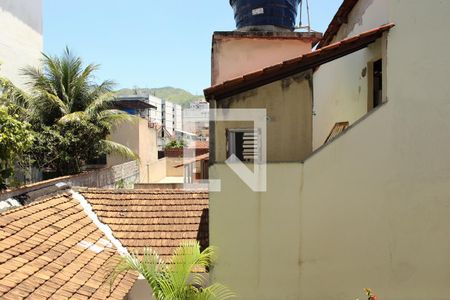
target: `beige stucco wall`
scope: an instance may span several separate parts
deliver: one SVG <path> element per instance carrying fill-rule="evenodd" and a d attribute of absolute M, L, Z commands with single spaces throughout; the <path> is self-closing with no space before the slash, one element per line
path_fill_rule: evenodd
<path fill-rule="evenodd" d="M 389 2 L 389 18 L 397 25 L 389 33 L 387 47 L 387 103 L 336 141 L 305 162 L 304 169 L 304 188 L 302 193 L 301 238 L 302 267 L 300 284 L 301 296 L 311 299 L 341 299 L 350 297 L 359 287 L 372 286 L 383 299 L 447 299 L 450 291 L 450 255 L 450 232 L 449 207 L 450 191 L 449 179 L 450 169 L 450 136 L 445 128 L 450 128 L 450 115 L 448 75 L 450 63 L 448 41 L 436 47 L 428 47 L 448 34 L 450 5 L 449 1 L 437 1 L 402 0 Z M 328 289 L 323 288 L 325 282 Z"/>
<path fill-rule="evenodd" d="M 125 299 L 126 300 L 155 300 L 155 299 L 152 294 L 153 294 L 152 288 L 150 286 L 146 280 L 142 278 L 138 278 L 129 292 Z"/>
<path fill-rule="evenodd" d="M 169 177 L 183 177 L 184 175 L 184 168 L 182 167 L 174 167 L 176 166 L 183 163 L 183 157 L 166 157 L 166 175 Z"/>
<path fill-rule="evenodd" d="M 0 0 L 0 76 L 4 76 L 20 87 L 24 89 L 26 80 L 21 74 L 21 69 L 29 65 L 38 66 L 43 47 L 42 28 L 42 0 Z"/>
<path fill-rule="evenodd" d="M 166 171 L 166 166 L 167 162 L 165 157 L 154 162 L 149 162 L 146 168 L 146 173 L 144 180 L 140 182 L 151 183 L 157 183 L 161 180 L 167 176 Z"/>
<path fill-rule="evenodd" d="M 369 71 L 368 64 L 381 58 L 386 62 L 385 52 L 386 44 L 382 38 L 375 43 L 364 49 L 335 61 L 323 65 L 314 72 L 314 109 L 315 115 L 313 119 L 313 148 L 316 149 L 324 143 L 335 123 L 347 121 L 352 124 L 366 114 L 368 110 L 369 84 Z M 360 0 L 348 17 L 348 23 L 343 25 L 334 39 L 333 42 L 373 29 L 389 22 L 388 13 L 388 0 Z M 383 87 L 387 88 L 385 80 Z"/>
<path fill-rule="evenodd" d="M 389 20 L 397 24 L 388 34 L 387 53 L 387 102 L 340 137 L 305 161 L 303 167 L 296 164 L 281 165 L 280 169 L 269 166 L 268 172 L 269 184 L 277 193 L 258 194 L 250 192 L 221 165 L 213 165 L 210 170 L 213 178 L 222 178 L 223 192 L 210 194 L 210 212 L 211 242 L 223 248 L 215 271 L 216 277 L 240 292 L 240 299 L 289 299 L 334 300 L 363 298 L 361 288 L 372 287 L 381 299 L 410 300 L 447 300 L 450 293 L 450 201 L 450 135 L 447 130 L 450 126 L 449 43 L 442 38 L 448 35 L 450 6 L 450 1 L 397 0 L 389 2 Z M 257 285 L 272 278 L 280 260 L 297 256 L 298 260 L 283 265 L 285 274 L 279 276 L 288 282 L 293 278 L 298 278 L 297 286 L 281 287 L 278 281 Z M 273 251 L 273 247 L 293 240 L 299 245 L 299 252 L 292 253 L 293 244 Z M 263 259 L 257 253 L 269 251 L 272 258 Z M 288 223 L 295 214 L 299 217 L 297 225 Z M 277 228 L 263 236 L 264 228 Z M 271 207 L 267 204 L 269 199 L 280 206 Z M 291 168 L 298 168 L 297 174 L 291 172 Z M 292 199 L 292 203 L 285 203 L 286 199 Z M 282 295 L 265 294 L 276 292 Z M 258 219 L 259 214 L 267 217 Z M 283 217 L 288 220 L 286 227 Z"/>
<path fill-rule="evenodd" d="M 125 122 L 116 127 L 110 136 L 109 139 L 124 145 L 128 147 L 140 156 L 140 182 L 148 182 L 148 169 L 147 165 L 156 165 L 155 169 L 151 169 L 150 172 L 164 171 L 162 167 L 158 164 L 157 147 L 157 134 L 155 129 L 148 126 L 148 120 L 140 118 L 133 122 Z M 108 161 L 108 166 L 112 166 L 120 164 L 130 160 L 114 154 L 108 156 L 107 163 Z M 159 177 L 159 174 L 151 174 L 151 178 Z"/>
<path fill-rule="evenodd" d="M 313 148 L 316 149 L 324 143 L 335 123 L 348 121 L 351 125 L 368 112 L 369 88 L 369 71 L 368 64 L 382 58 L 382 45 L 386 45 L 379 39 L 368 47 L 364 49 L 340 59 L 321 66 L 314 74 L 314 104 L 313 131 Z"/>
<path fill-rule="evenodd" d="M 334 38 L 332 42 L 339 41 L 347 37 L 356 35 L 363 32 L 370 30 L 379 26 L 390 22 L 389 13 L 389 7 L 391 0 L 359 0 L 349 15 L 346 23 L 342 24 L 337 34 Z"/>
<path fill-rule="evenodd" d="M 282 38 L 278 39 L 270 38 L 260 38 L 256 37 L 250 38 L 224 37 L 220 36 L 213 38 L 212 78 L 212 86 L 223 82 L 272 65 L 298 56 L 311 51 L 311 40 L 297 39 L 288 39 Z"/>
<path fill-rule="evenodd" d="M 267 161 L 275 162 L 300 161 L 310 154 L 312 150 L 311 139 L 312 141 L 312 98 L 310 85 L 310 81 L 307 79 L 310 73 L 303 73 L 261 87 L 251 91 L 242 93 L 227 99 L 221 100 L 217 102 L 217 107 L 227 109 L 256 108 L 265 108 L 267 111 L 268 122 L 267 123 Z M 254 123 L 242 122 L 216 122 L 215 127 L 215 160 L 223 163 L 226 159 L 226 129 L 251 128 Z"/>
<path fill-rule="evenodd" d="M 297 299 L 299 292 L 299 239 L 298 230 L 300 221 L 299 214 L 300 206 L 299 197 L 301 181 L 301 163 L 291 164 L 280 163 L 268 165 L 268 183 L 267 192 L 256 193 L 251 191 L 226 165 L 216 164 L 210 168 L 210 178 L 222 180 L 222 191 L 218 193 L 210 192 L 210 244 L 218 247 L 218 254 L 219 258 L 212 272 L 212 280 L 226 285 L 237 293 L 240 299 Z"/>

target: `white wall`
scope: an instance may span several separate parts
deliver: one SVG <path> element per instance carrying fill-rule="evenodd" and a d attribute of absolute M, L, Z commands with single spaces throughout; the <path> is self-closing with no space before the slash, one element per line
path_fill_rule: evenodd
<path fill-rule="evenodd" d="M 450 71 L 450 43 L 447 38 L 450 26 L 450 1 L 389 0 L 389 20 L 397 25 L 389 32 L 387 47 L 387 103 L 346 133 L 305 162 L 303 188 L 301 196 L 301 264 L 300 299 L 355 299 L 362 287 L 372 287 L 381 299 L 414 300 L 432 299 L 436 300 L 447 299 L 450 292 L 450 219 L 450 187 L 449 183 L 450 165 L 450 134 L 450 86 L 448 82 Z"/>
<path fill-rule="evenodd" d="M 155 109 L 151 109 L 150 111 L 150 115 L 151 121 L 160 125 L 162 125 L 162 114 L 163 116 L 162 107 L 162 103 L 163 101 L 161 99 L 151 95 L 149 95 L 149 103 L 157 108 Z"/>
<path fill-rule="evenodd" d="M 174 107 L 174 122 L 175 122 L 174 126 L 174 130 L 178 130 L 179 131 L 183 130 L 183 111 L 181 105 L 175 104 Z"/>
<path fill-rule="evenodd" d="M 211 243 L 222 247 L 217 267 L 214 271 L 215 277 L 236 290 L 241 299 L 281 299 L 336 300 L 362 298 L 362 288 L 372 287 L 381 299 L 410 300 L 448 300 L 450 292 L 450 154 L 450 83 L 450 43 L 447 38 L 450 25 L 450 1 L 395 0 L 389 1 L 388 18 L 397 25 L 388 34 L 386 57 L 387 102 L 340 137 L 307 159 L 297 172 L 292 172 L 296 164 L 281 165 L 280 169 L 268 168 L 269 185 L 281 189 L 273 194 L 249 193 L 240 181 L 231 175 L 220 164 L 210 167 L 210 177 L 224 179 L 222 193 L 210 193 Z M 267 267 L 274 262 L 284 266 L 284 273 L 277 277 L 278 269 Z M 295 285 L 285 287 L 293 278 L 299 278 Z"/>
<path fill-rule="evenodd" d="M 42 27 L 42 0 L 0 0 L 0 76 L 4 76 L 20 87 L 24 89 L 26 80 L 20 74 L 20 69 L 29 65 L 38 66 L 43 48 Z"/>
<path fill-rule="evenodd" d="M 210 179 L 221 179 L 221 192 L 210 192 L 210 244 L 218 247 L 218 260 L 211 274 L 212 281 L 224 284 L 234 291 L 238 295 L 238 299 L 250 300 L 299 299 L 299 247 L 300 201 L 299 201 L 302 167 L 301 163 L 276 163 L 267 165 L 268 183 L 267 192 L 254 193 L 227 165 L 217 163 L 209 168 Z"/>
<path fill-rule="evenodd" d="M 314 109 L 315 115 L 313 119 L 313 148 L 316 149 L 322 145 L 336 122 L 348 121 L 352 124 L 366 114 L 368 110 L 368 83 L 369 73 L 368 64 L 383 57 L 385 45 L 381 39 L 369 47 L 342 58 L 321 66 L 314 74 Z M 342 26 L 333 42 L 352 36 L 388 23 L 388 0 L 360 0 L 350 15 L 348 23 Z"/>

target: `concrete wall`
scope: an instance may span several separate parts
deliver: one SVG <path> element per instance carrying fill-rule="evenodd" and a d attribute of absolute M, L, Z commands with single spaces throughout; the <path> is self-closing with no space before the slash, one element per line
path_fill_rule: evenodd
<path fill-rule="evenodd" d="M 226 99 L 218 101 L 217 107 L 226 109 L 229 108 L 266 108 L 269 121 L 267 123 L 267 160 L 270 162 L 300 161 L 312 152 L 312 97 L 309 78 L 310 73 L 305 73 L 290 77 Z M 252 128 L 253 124 L 249 122 L 216 122 L 215 127 L 215 160 L 223 163 L 226 159 L 226 129 Z"/>
<path fill-rule="evenodd" d="M 401 0 L 389 2 L 389 19 L 397 25 L 389 32 L 387 48 L 387 103 L 346 134 L 305 162 L 304 169 L 304 188 L 302 194 L 301 228 L 302 262 L 300 288 L 302 297 L 309 299 L 339 299 L 348 298 L 361 286 L 370 286 L 384 299 L 447 299 L 450 291 L 450 260 L 448 254 L 450 250 L 450 228 L 449 213 L 450 188 L 448 181 L 450 170 L 450 136 L 445 128 L 450 126 L 449 84 L 448 79 L 450 60 L 448 53 L 450 46 L 442 37 L 448 35 L 450 2 L 440 1 Z M 437 40 L 443 41 L 438 47 L 428 47 Z"/>
<path fill-rule="evenodd" d="M 239 299 L 298 299 L 300 278 L 299 265 L 299 242 L 300 206 L 299 197 L 301 182 L 302 165 L 298 163 L 268 164 L 268 183 L 267 192 L 257 193 L 252 191 L 226 166 L 222 164 L 216 164 L 210 167 L 210 178 L 222 180 L 222 191 L 218 193 L 210 192 L 210 244 L 218 247 L 218 260 L 212 272 L 212 280 L 226 285 L 238 294 Z"/>
<path fill-rule="evenodd" d="M 116 188 L 119 184 L 124 186 L 126 188 L 132 188 L 134 183 L 139 180 L 139 165 L 136 160 L 111 167 L 94 170 L 74 175 L 65 176 L 38 182 L 0 193 L 0 201 L 1 201 L 11 198 L 24 199 L 27 204 L 42 196 L 67 188 L 67 186 L 60 184 L 65 183 L 71 186 L 86 187 L 109 188 Z"/>
<path fill-rule="evenodd" d="M 148 170 L 147 165 L 156 165 L 156 170 L 162 170 L 158 167 L 157 142 L 157 133 L 155 128 L 151 128 L 147 120 L 140 117 L 136 122 L 126 122 L 119 125 L 112 133 L 109 138 L 111 140 L 122 144 L 128 147 L 140 156 L 140 172 L 141 176 L 140 181 L 147 182 L 148 178 Z M 108 156 L 107 163 L 108 161 L 108 166 L 118 165 L 131 160 L 114 154 Z M 156 178 L 160 174 L 151 174 L 152 178 Z"/>
<path fill-rule="evenodd" d="M 183 163 L 183 157 L 166 157 L 166 176 L 171 177 L 183 177 L 184 175 L 183 170 L 185 169 L 182 167 L 175 168 L 175 166 L 176 166 Z"/>
<path fill-rule="evenodd" d="M 20 74 L 20 69 L 29 65 L 38 66 L 43 48 L 42 27 L 42 0 L 0 0 L 0 76 L 4 76 L 20 87 L 25 88 L 25 79 Z"/>
<path fill-rule="evenodd" d="M 147 173 L 140 177 L 144 179 L 140 182 L 147 183 L 156 183 L 158 182 L 167 176 L 166 166 L 167 164 L 167 160 L 165 157 L 154 162 L 149 163 L 146 167 L 146 172 Z"/>
<path fill-rule="evenodd" d="M 314 72 L 314 109 L 315 115 L 313 119 L 313 148 L 316 149 L 322 145 L 336 122 L 347 121 L 352 124 L 366 114 L 368 110 L 369 90 L 369 63 L 382 58 L 386 62 L 385 51 L 386 47 L 385 40 L 381 39 L 364 49 L 340 59 L 324 65 Z M 352 36 L 388 23 L 388 0 L 360 0 L 350 15 L 347 23 L 342 26 L 333 42 Z"/>
<path fill-rule="evenodd" d="M 128 300 L 153 300 L 155 299 L 152 294 L 152 289 L 146 280 L 138 278 L 129 292 L 125 299 Z"/>
<path fill-rule="evenodd" d="M 368 112 L 369 90 L 369 64 L 381 58 L 382 58 L 382 45 L 385 45 L 380 38 L 375 43 L 364 49 L 340 59 L 321 66 L 314 74 L 314 104 L 313 131 L 313 148 L 316 149 L 322 146 L 334 125 L 338 122 L 343 122 L 347 121 L 351 124 L 358 120 Z"/>
<path fill-rule="evenodd" d="M 217 266 L 214 270 L 215 277 L 236 290 L 241 299 L 287 299 L 336 300 L 361 298 L 361 288 L 372 287 L 381 299 L 412 300 L 435 299 L 447 299 L 450 292 L 450 218 L 450 184 L 450 136 L 445 128 L 450 128 L 450 86 L 448 82 L 450 59 L 448 55 L 450 44 L 443 37 L 448 36 L 450 5 L 449 1 L 389 0 L 389 20 L 397 25 L 388 34 L 387 53 L 387 102 L 330 144 L 320 150 L 304 162 L 303 168 L 296 164 L 280 165 L 279 169 L 270 164 L 268 170 L 269 188 L 267 195 L 249 192 L 223 165 L 213 165 L 210 170 L 211 178 L 222 178 L 223 192 L 210 194 L 210 211 L 211 243 L 222 248 Z M 298 279 L 297 284 L 282 285 L 290 282 L 293 278 Z M 299 245 L 298 251 L 293 254 L 294 243 Z M 282 275 L 276 268 L 280 265 L 284 266 Z M 271 208 L 268 203 L 278 204 Z M 268 252 L 270 257 L 261 255 Z"/>
<path fill-rule="evenodd" d="M 228 32 L 224 33 L 214 33 L 213 39 L 212 52 L 212 86 L 231 79 L 298 56 L 311 51 L 312 39 L 303 38 L 297 33 L 253 33 Z"/>

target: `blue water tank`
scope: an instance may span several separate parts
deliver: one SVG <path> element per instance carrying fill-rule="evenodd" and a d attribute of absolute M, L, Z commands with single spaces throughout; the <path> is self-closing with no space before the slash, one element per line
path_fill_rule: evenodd
<path fill-rule="evenodd" d="M 280 27 L 285 29 L 294 30 L 300 0 L 230 0 L 230 4 L 233 8 L 237 28 L 240 29 L 247 27 L 270 26 Z"/>

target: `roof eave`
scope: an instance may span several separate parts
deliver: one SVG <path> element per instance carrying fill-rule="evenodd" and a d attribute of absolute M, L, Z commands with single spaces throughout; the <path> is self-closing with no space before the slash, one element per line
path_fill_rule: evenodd
<path fill-rule="evenodd" d="M 378 39 L 388 30 L 395 25 L 391 23 L 361 34 L 357 36 L 346 39 L 340 42 L 336 43 L 294 59 L 286 61 L 281 64 L 275 65 L 253 73 L 249 74 L 243 76 L 206 89 L 204 90 L 204 94 L 207 101 L 212 99 L 219 100 L 259 87 L 311 69 L 358 51 L 366 47 Z"/>

